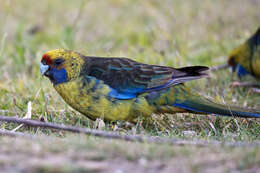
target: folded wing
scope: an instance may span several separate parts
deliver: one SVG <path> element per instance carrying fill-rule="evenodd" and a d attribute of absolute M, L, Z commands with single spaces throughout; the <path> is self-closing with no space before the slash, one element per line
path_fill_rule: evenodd
<path fill-rule="evenodd" d="M 170 67 L 161 66 L 155 65 L 149 65 L 136 62 L 127 58 L 107 58 L 87 57 L 85 66 L 86 71 L 82 74 L 89 76 L 94 77 L 99 80 L 101 80 L 111 88 L 111 93 L 110 91 L 109 96 L 117 99 L 129 99 L 134 98 L 143 93 L 148 92 L 159 90 L 188 81 L 198 79 L 207 76 L 206 72 L 208 69 L 208 67 L 202 66 L 194 66 L 181 68 L 177 69 Z"/>

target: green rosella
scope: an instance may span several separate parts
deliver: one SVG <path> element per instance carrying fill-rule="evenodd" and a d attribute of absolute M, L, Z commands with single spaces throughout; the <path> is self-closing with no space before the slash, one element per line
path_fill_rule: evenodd
<path fill-rule="evenodd" d="M 260 111 L 247 110 L 240 108 L 230 107 L 215 103 L 193 92 L 182 83 L 189 81 L 206 77 L 208 68 L 203 66 L 197 66 L 185 67 L 176 69 L 171 67 L 143 64 L 127 58 L 109 58 L 86 56 L 76 52 L 60 49 L 47 52 L 43 55 L 40 66 L 41 73 L 50 79 L 55 89 L 68 104 L 75 109 L 93 120 L 101 116 L 106 120 L 121 120 L 136 121 L 139 116 L 148 118 L 154 113 L 158 114 L 163 113 L 168 113 L 189 112 L 201 114 L 215 114 L 228 116 L 256 118 L 260 118 Z"/>
<path fill-rule="evenodd" d="M 236 48 L 232 51 L 228 57 L 228 63 L 234 72 L 236 72 L 240 79 L 243 79 L 244 76 L 249 75 L 255 78 L 257 82 L 243 82 L 245 83 L 236 82 L 233 84 L 240 86 L 260 86 L 259 82 L 260 80 L 260 28 L 258 28 L 258 29 L 247 41 Z"/>

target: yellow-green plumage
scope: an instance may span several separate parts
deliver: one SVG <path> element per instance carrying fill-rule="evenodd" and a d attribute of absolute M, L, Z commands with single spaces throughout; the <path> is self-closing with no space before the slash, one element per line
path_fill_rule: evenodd
<path fill-rule="evenodd" d="M 128 100 L 111 100 L 106 97 L 109 92 L 109 88 L 103 87 L 96 90 L 90 94 L 88 92 L 94 85 L 93 83 L 88 85 L 87 87 L 82 87 L 82 83 L 80 78 L 72 82 L 66 83 L 59 85 L 55 86 L 56 91 L 60 94 L 65 101 L 75 109 L 93 119 L 101 117 L 105 118 L 107 120 L 126 120 L 135 121 L 138 116 L 149 117 L 153 113 L 168 113 L 183 112 L 185 110 L 174 107 L 173 106 L 169 107 L 166 102 L 166 97 L 169 98 L 168 102 L 174 103 L 174 88 L 170 88 L 166 91 L 161 92 L 158 98 L 154 100 L 153 104 L 158 105 L 162 105 L 157 107 L 148 103 L 148 102 L 145 98 L 146 94 L 141 95 L 137 98 Z M 183 87 L 182 85 L 177 87 Z"/>
<path fill-rule="evenodd" d="M 228 64 L 233 67 L 233 70 L 237 72 L 237 74 L 241 77 L 247 74 L 249 74 L 256 78 L 260 78 L 260 27 L 247 41 L 236 48 L 231 52 L 228 58 Z"/>
<path fill-rule="evenodd" d="M 41 63 L 41 72 L 51 80 L 56 90 L 61 96 L 70 106 L 92 119 L 101 117 L 107 120 L 123 120 L 136 121 L 139 116 L 148 118 L 154 113 L 165 113 L 190 112 L 196 113 L 207 114 L 212 113 L 229 116 L 256 117 L 260 117 L 260 113 L 247 110 L 247 112 L 239 108 L 234 108 L 231 110 L 222 105 L 217 104 L 207 100 L 195 93 L 192 93 L 189 88 L 185 87 L 182 83 L 186 81 L 202 78 L 206 76 L 205 71 L 209 68 L 198 66 L 176 69 L 168 67 L 142 64 L 125 58 L 108 58 L 88 57 L 72 51 L 57 49 L 59 50 L 50 51 L 43 55 Z"/>
<path fill-rule="evenodd" d="M 260 44 L 255 48 L 254 52 L 252 56 L 253 56 L 252 59 L 252 67 L 254 76 L 257 76 L 255 77 L 260 78 Z"/>

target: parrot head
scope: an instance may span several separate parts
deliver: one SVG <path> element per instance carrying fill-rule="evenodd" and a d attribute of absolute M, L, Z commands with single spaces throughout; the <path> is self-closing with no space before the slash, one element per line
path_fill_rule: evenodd
<path fill-rule="evenodd" d="M 61 49 L 57 49 L 55 50 L 49 51 L 44 54 L 43 54 L 40 65 L 40 70 L 41 74 L 49 78 L 51 82 L 55 85 L 70 81 L 78 77 L 79 76 L 82 65 L 84 61 L 81 54 L 72 51 Z"/>
<path fill-rule="evenodd" d="M 232 71 L 232 72 L 236 72 L 239 77 L 241 77 L 248 74 L 250 70 L 249 55 L 250 57 L 250 49 L 247 44 L 242 44 L 231 52 L 228 58 L 228 64 Z"/>

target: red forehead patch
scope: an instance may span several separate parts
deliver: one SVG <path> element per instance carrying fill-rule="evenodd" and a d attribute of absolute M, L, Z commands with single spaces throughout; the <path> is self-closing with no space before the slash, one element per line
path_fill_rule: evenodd
<path fill-rule="evenodd" d="M 48 64 L 52 64 L 52 61 L 49 55 L 47 54 L 43 54 L 42 59 L 41 61 L 45 61 L 47 65 Z"/>

